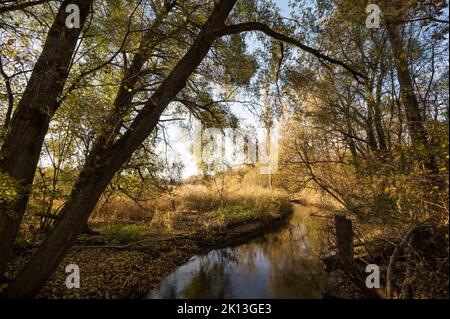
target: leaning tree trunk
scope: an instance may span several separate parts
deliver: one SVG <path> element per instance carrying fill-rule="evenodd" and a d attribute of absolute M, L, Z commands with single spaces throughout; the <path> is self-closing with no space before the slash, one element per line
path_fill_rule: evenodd
<path fill-rule="evenodd" d="M 58 99 L 63 89 L 68 76 L 70 65 L 82 28 L 67 28 L 65 22 L 68 13 L 64 12 L 69 4 L 77 4 L 80 9 L 80 27 L 84 24 L 89 13 L 93 0 L 65 0 L 61 5 L 55 20 L 49 31 L 43 50 L 34 68 L 26 88 L 14 114 L 0 152 L 0 173 L 8 176 L 20 184 L 16 187 L 20 197 L 12 208 L 0 207 L 0 274 L 2 274 L 10 253 L 21 221 L 25 210 L 43 142 L 48 129 L 50 120 L 58 107 Z"/>
<path fill-rule="evenodd" d="M 237 0 L 221 0 L 217 5 L 203 28 L 190 48 L 144 106 L 125 135 L 113 145 L 105 148 L 101 143 L 97 143 L 88 157 L 86 164 L 72 192 L 61 220 L 30 261 L 4 291 L 2 297 L 13 298 L 20 298 L 33 297 L 41 288 L 75 242 L 99 198 L 114 175 L 155 128 L 161 115 L 168 105 L 185 86 L 187 80 L 202 61 L 210 49 L 214 41 L 218 37 L 226 19 L 234 6 Z"/>

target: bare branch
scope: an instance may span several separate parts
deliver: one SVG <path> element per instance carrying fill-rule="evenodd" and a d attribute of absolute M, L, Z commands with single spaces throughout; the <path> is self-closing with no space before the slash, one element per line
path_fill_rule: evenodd
<path fill-rule="evenodd" d="M 0 7 L 0 14 L 5 14 L 3 13 L 14 11 L 21 10 L 34 6 L 50 2 L 56 0 L 36 0 L 34 1 L 30 1 L 18 4 L 11 5 L 7 6 L 4 6 Z"/>
<path fill-rule="evenodd" d="M 330 63 L 338 65 L 342 67 L 353 75 L 359 82 L 359 78 L 366 79 L 366 76 L 361 73 L 345 63 L 341 61 L 334 58 L 328 56 L 322 53 L 318 50 L 310 47 L 293 38 L 286 35 L 278 32 L 274 30 L 265 24 L 258 22 L 248 22 L 239 24 L 227 26 L 219 32 L 220 36 L 230 35 L 243 32 L 256 31 L 260 31 L 273 38 L 293 45 L 301 49 L 302 50 L 312 54 L 318 58 L 322 61 L 326 61 Z"/>

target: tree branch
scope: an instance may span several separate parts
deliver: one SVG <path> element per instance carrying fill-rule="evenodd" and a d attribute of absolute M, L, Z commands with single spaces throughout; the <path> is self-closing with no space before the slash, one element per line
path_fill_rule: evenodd
<path fill-rule="evenodd" d="M 341 66 L 342 67 L 353 75 L 358 82 L 359 78 L 366 79 L 366 77 L 361 73 L 345 63 L 341 61 L 328 56 L 322 53 L 318 50 L 310 47 L 293 38 L 286 35 L 278 32 L 274 30 L 265 24 L 258 22 L 246 22 L 248 23 L 243 23 L 224 27 L 220 32 L 219 30 L 219 36 L 229 35 L 243 32 L 256 31 L 260 31 L 273 38 L 293 45 L 315 56 L 321 60 L 324 61 Z"/>
<path fill-rule="evenodd" d="M 30 1 L 18 4 L 14 4 L 14 5 L 0 7 L 0 14 L 1 14 L 12 11 L 21 10 L 25 9 L 29 7 L 38 5 L 50 2 L 55 0 L 37 0 L 35 1 Z"/>

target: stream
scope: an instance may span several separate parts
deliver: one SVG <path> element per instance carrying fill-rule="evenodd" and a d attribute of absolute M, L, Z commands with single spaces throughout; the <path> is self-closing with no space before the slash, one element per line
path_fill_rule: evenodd
<path fill-rule="evenodd" d="M 172 298 L 184 298 L 188 299 L 201 298 L 232 298 L 239 299 L 250 298 L 320 298 L 329 285 L 333 278 L 323 272 L 321 263 L 318 257 L 324 242 L 320 231 L 323 221 L 319 218 L 309 217 L 305 207 L 294 204 L 294 211 L 288 223 L 280 230 L 262 235 L 246 243 L 236 246 L 213 250 L 206 254 L 193 256 L 189 261 L 179 267 L 166 277 L 146 297 L 151 299 Z"/>

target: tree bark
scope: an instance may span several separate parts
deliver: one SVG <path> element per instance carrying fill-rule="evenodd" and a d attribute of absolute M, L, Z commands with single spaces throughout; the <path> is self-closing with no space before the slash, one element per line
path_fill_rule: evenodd
<path fill-rule="evenodd" d="M 20 183 L 20 196 L 11 212 L 4 207 L 0 207 L 0 274 L 2 274 L 10 253 L 28 201 L 29 193 L 40 155 L 40 151 L 46 134 L 48 130 L 49 123 L 58 106 L 58 99 L 63 89 L 68 76 L 70 65 L 82 28 L 66 28 L 65 21 L 67 14 L 64 9 L 70 4 L 78 4 L 80 9 L 80 24 L 83 25 L 89 13 L 93 0 L 65 0 L 61 5 L 54 22 L 50 29 L 42 52 L 34 68 L 26 88 L 14 114 L 5 137 L 4 143 L 0 152 L 0 172 L 8 175 Z"/>
<path fill-rule="evenodd" d="M 189 77 L 203 60 L 210 49 L 215 39 L 220 35 L 219 31 L 223 29 L 226 20 L 237 0 L 221 0 L 215 7 L 208 20 L 187 52 L 157 89 L 138 115 L 125 135 L 112 145 L 108 146 L 97 142 L 87 159 L 84 169 L 75 185 L 65 209 L 64 215 L 60 222 L 40 247 L 37 252 L 5 290 L 2 296 L 8 298 L 26 298 L 33 297 L 41 288 L 75 242 L 99 198 L 111 179 L 120 168 L 132 155 L 155 128 L 161 115 L 168 105 L 185 86 Z"/>

